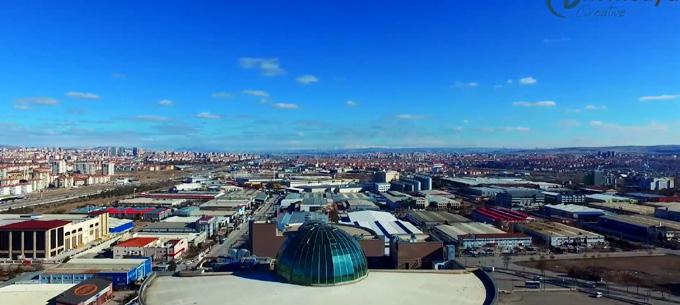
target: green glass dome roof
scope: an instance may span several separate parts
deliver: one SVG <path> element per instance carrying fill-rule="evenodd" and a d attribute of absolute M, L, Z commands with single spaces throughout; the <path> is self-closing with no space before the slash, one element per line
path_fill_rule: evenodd
<path fill-rule="evenodd" d="M 360 280 L 368 275 L 367 263 L 364 252 L 356 239 L 339 229 L 330 225 L 318 222 L 310 222 L 301 226 L 298 231 L 288 236 L 278 253 L 276 269 L 277 273 L 290 283 L 302 285 L 322 286 L 333 285 Z"/>

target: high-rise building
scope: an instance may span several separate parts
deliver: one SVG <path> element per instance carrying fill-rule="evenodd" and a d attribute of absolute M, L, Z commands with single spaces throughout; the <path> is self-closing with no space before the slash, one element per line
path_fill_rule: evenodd
<path fill-rule="evenodd" d="M 78 161 L 80 162 L 76 162 L 75 167 L 75 171 L 76 171 L 82 174 L 88 175 L 92 175 L 96 174 L 96 171 L 95 164 L 91 162 Z"/>
<path fill-rule="evenodd" d="M 134 157 L 139 157 L 143 155 L 144 153 L 143 149 L 142 149 L 138 147 L 134 147 L 132 150 L 132 153 Z"/>
<path fill-rule="evenodd" d="M 64 160 L 56 160 L 52 161 L 52 173 L 53 175 L 57 175 L 66 173 L 66 161 Z"/>
<path fill-rule="evenodd" d="M 593 185 L 598 186 L 604 186 L 606 181 L 605 180 L 604 171 L 598 169 L 593 171 Z"/>
<path fill-rule="evenodd" d="M 412 185 L 413 186 L 408 188 L 413 190 L 411 191 L 417 192 L 422 190 L 421 182 L 416 179 L 412 178 L 402 178 L 398 181 L 405 183 L 406 184 Z"/>
<path fill-rule="evenodd" d="M 674 181 L 674 177 L 650 178 L 645 178 L 640 181 L 640 188 L 646 190 L 657 191 L 667 189 L 673 189 L 675 186 Z"/>
<path fill-rule="evenodd" d="M 113 162 L 109 162 L 107 163 L 102 163 L 102 174 L 107 176 L 111 176 L 114 175 L 115 171 L 115 165 Z"/>
<path fill-rule="evenodd" d="M 432 178 L 428 176 L 424 175 L 416 175 L 415 174 L 414 179 L 420 182 L 420 186 L 421 190 L 432 190 Z"/>
<path fill-rule="evenodd" d="M 393 181 L 394 180 L 398 180 L 399 178 L 399 172 L 390 170 L 386 171 L 380 171 L 375 173 L 374 178 L 374 182 L 381 183 L 389 183 Z"/>

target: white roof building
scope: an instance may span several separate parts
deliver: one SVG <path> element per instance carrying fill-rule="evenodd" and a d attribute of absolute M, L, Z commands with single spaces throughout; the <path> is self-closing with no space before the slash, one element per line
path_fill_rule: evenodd
<path fill-rule="evenodd" d="M 429 237 L 411 223 L 399 220 L 393 215 L 387 212 L 377 211 L 365 211 L 347 212 L 347 216 L 341 219 L 341 223 L 354 225 L 369 229 L 373 231 L 387 242 L 393 237 L 408 239 L 414 237 L 419 240 L 423 240 Z"/>

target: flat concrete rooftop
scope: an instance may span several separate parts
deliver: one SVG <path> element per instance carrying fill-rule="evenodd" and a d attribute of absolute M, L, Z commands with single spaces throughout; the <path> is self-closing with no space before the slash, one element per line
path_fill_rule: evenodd
<path fill-rule="evenodd" d="M 0 288 L 0 298 L 3 304 L 37 305 L 42 305 L 51 304 L 50 300 L 67 290 L 76 284 L 15 284 L 13 285 L 7 286 Z"/>
<path fill-rule="evenodd" d="M 356 283 L 330 287 L 309 287 L 277 282 L 273 274 L 261 274 L 257 277 L 248 278 L 234 275 L 189 277 L 159 277 L 147 288 L 145 301 L 146 305 L 223 304 L 227 301 L 232 304 L 267 304 L 288 305 L 311 304 L 336 305 L 359 304 L 388 304 L 392 305 L 437 304 L 482 305 L 485 298 L 485 289 L 481 281 L 472 273 L 455 274 L 451 273 L 393 272 L 370 271 L 368 277 Z"/>

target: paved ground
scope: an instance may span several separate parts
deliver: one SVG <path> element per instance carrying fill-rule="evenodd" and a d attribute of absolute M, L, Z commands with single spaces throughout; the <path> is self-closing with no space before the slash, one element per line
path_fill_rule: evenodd
<path fill-rule="evenodd" d="M 516 292 L 512 294 L 501 295 L 499 299 L 499 305 L 552 305 L 572 305 L 576 304 L 581 305 L 630 305 L 630 303 L 622 302 L 605 298 L 594 298 L 582 293 L 574 292 Z"/>
<path fill-rule="evenodd" d="M 551 295 L 559 295 L 567 290 L 573 289 L 579 291 L 572 294 L 587 297 L 597 291 L 601 292 L 606 296 L 597 302 L 602 302 L 606 301 L 610 304 L 616 300 L 621 301 L 613 304 L 624 302 L 630 304 L 644 304 L 665 305 L 680 304 L 680 300 L 675 296 L 671 296 L 667 294 L 663 295 L 657 291 L 653 291 L 641 288 L 638 293 L 637 287 L 629 287 L 608 283 L 604 286 L 600 286 L 595 288 L 589 285 L 590 282 L 571 279 L 562 275 L 547 271 L 545 273 L 545 278 L 541 281 L 543 285 L 540 289 L 524 289 L 524 281 L 532 279 L 536 276 L 543 275 L 540 271 L 527 267 L 522 267 L 522 270 L 516 269 L 519 267 L 511 263 L 512 269 L 507 270 L 499 268 L 490 274 L 494 279 L 499 289 L 511 292 L 511 296 L 518 295 L 522 296 L 527 294 L 531 295 L 530 298 L 536 298 L 540 301 L 540 295 L 545 295 L 546 298 L 551 298 Z M 514 300 L 518 297 L 513 297 L 508 299 L 509 295 L 502 295 L 503 299 Z"/>
<path fill-rule="evenodd" d="M 546 268 L 551 271 L 559 273 L 566 273 L 572 268 L 599 270 L 605 274 L 606 280 L 616 282 L 620 284 L 625 284 L 625 277 L 622 275 L 635 273 L 642 281 L 640 282 L 648 285 L 665 284 L 676 282 L 680 275 L 680 256 L 670 255 L 657 256 L 619 257 L 584 258 L 580 259 L 569 259 L 547 260 Z M 536 268 L 539 262 L 520 262 L 518 265 Z"/>
<path fill-rule="evenodd" d="M 367 278 L 356 283 L 331 287 L 306 287 L 273 281 L 273 277 L 248 278 L 231 275 L 223 276 L 182 277 L 158 277 L 146 292 L 146 305 L 178 305 L 237 304 L 241 305 L 254 304 L 298 305 L 305 304 L 341 305 L 352 304 L 387 304 L 394 305 L 437 304 L 482 305 L 485 297 L 485 290 L 482 283 L 472 274 L 401 273 L 395 272 L 371 272 Z"/>

